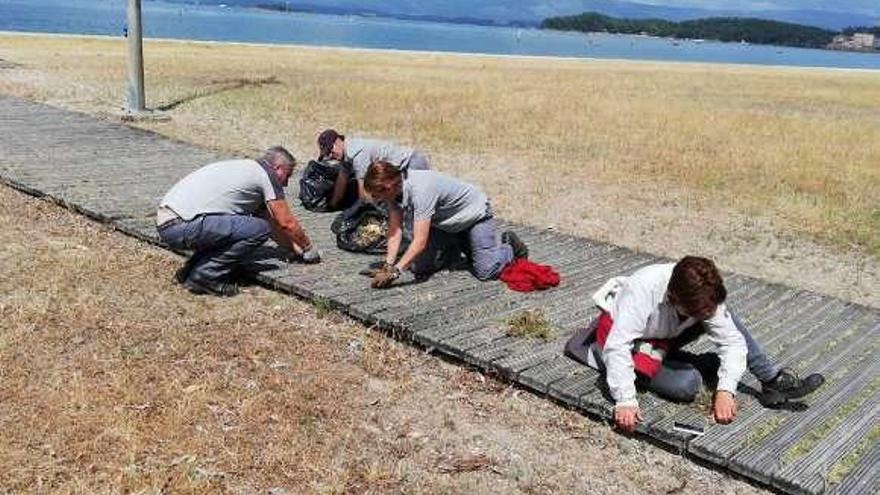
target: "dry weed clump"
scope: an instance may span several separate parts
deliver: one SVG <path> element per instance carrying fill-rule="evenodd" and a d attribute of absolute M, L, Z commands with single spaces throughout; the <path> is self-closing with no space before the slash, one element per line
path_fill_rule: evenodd
<path fill-rule="evenodd" d="M 483 452 L 470 452 L 468 453 L 447 456 L 438 462 L 438 468 L 441 472 L 448 473 L 457 473 L 475 471 L 486 469 L 497 469 L 493 460 Z"/>
<path fill-rule="evenodd" d="M 508 385 L 492 377 L 488 377 L 481 372 L 465 368 L 459 368 L 453 374 L 451 381 L 452 387 L 465 393 L 470 396 L 480 393 L 498 394 L 504 391 Z"/>
<path fill-rule="evenodd" d="M 387 227 L 386 223 L 379 219 L 375 218 L 369 218 L 358 226 L 356 236 L 357 241 L 361 245 L 369 246 L 374 244 L 385 236 L 387 232 Z"/>
<path fill-rule="evenodd" d="M 511 336 L 544 339 L 550 338 L 553 328 L 541 309 L 527 309 L 519 312 L 507 320 L 507 334 Z"/>

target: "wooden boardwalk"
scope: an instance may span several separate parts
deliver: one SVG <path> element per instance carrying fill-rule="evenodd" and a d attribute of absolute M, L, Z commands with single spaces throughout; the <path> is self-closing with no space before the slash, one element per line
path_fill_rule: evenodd
<path fill-rule="evenodd" d="M 697 406 L 668 403 L 651 395 L 640 396 L 646 418 L 639 432 L 672 449 L 788 493 L 880 494 L 880 310 L 735 274 L 726 274 L 730 303 L 776 360 L 801 372 L 823 372 L 829 382 L 806 401 L 804 410 L 769 410 L 761 407 L 748 390 L 759 387 L 748 374 L 741 386 L 739 416 L 731 426 L 708 424 Z M 556 290 L 533 294 L 512 293 L 501 283 L 480 283 L 465 273 L 442 273 L 426 282 L 377 291 L 369 289 L 367 279 L 355 273 L 374 258 L 338 251 L 328 230 L 333 214 L 310 214 L 295 204 L 294 209 L 325 256 L 325 262 L 312 266 L 288 264 L 274 257 L 272 248 L 264 248 L 252 266 L 260 283 L 308 299 L 319 300 L 360 320 L 504 378 L 584 412 L 610 418 L 610 403 L 597 386 L 601 376 L 561 355 L 566 338 L 593 316 L 589 296 L 610 276 L 631 272 L 661 258 L 581 238 L 517 226 L 535 259 L 556 266 L 564 280 Z M 226 157 L 184 143 L 114 123 L 0 95 L 0 178 L 7 184 L 35 195 L 48 196 L 71 208 L 146 241 L 159 243 L 154 228 L 154 212 L 159 199 L 177 179 L 203 164 Z M 540 308 L 555 328 L 548 340 L 507 337 L 505 319 L 527 308 Z M 705 422 L 706 434 L 695 438 L 672 428 L 675 421 Z M 695 349 L 706 348 L 706 342 L 698 342 Z"/>

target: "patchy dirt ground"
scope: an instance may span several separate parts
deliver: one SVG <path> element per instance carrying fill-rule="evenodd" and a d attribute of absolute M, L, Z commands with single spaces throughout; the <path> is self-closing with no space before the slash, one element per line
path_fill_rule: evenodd
<path fill-rule="evenodd" d="M 0 187 L 0 363 L 0 491 L 56 493 L 508 493 L 764 493 L 760 489 L 699 466 L 676 455 L 617 434 L 607 426 L 413 348 L 303 302 L 253 286 L 231 301 L 192 296 L 171 283 L 171 274 L 180 261 L 174 255 L 118 234 L 50 203 Z"/>

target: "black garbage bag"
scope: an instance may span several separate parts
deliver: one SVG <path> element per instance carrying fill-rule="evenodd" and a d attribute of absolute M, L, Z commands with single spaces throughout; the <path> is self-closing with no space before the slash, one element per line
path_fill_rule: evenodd
<path fill-rule="evenodd" d="M 331 160 L 323 161 L 311 160 L 304 170 L 300 179 L 299 197 L 303 207 L 310 211 L 325 212 L 348 208 L 357 199 L 357 182 L 353 175 L 349 173 L 349 179 L 342 204 L 335 208 L 331 207 L 330 202 L 337 177 L 344 164 L 340 162 Z"/>
<path fill-rule="evenodd" d="M 384 254 L 387 250 L 388 214 L 384 207 L 358 200 L 335 218 L 331 226 L 331 230 L 336 236 L 338 247 L 346 251 L 370 254 Z"/>

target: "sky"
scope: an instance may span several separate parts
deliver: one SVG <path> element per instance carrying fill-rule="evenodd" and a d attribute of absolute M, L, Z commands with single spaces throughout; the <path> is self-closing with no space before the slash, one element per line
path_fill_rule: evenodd
<path fill-rule="evenodd" d="M 752 10 L 756 11 L 773 10 L 821 10 L 838 12 L 855 11 L 865 14 L 876 16 L 880 16 L 880 0 L 632 0 L 639 3 L 671 7 L 680 7 L 734 10 Z"/>

